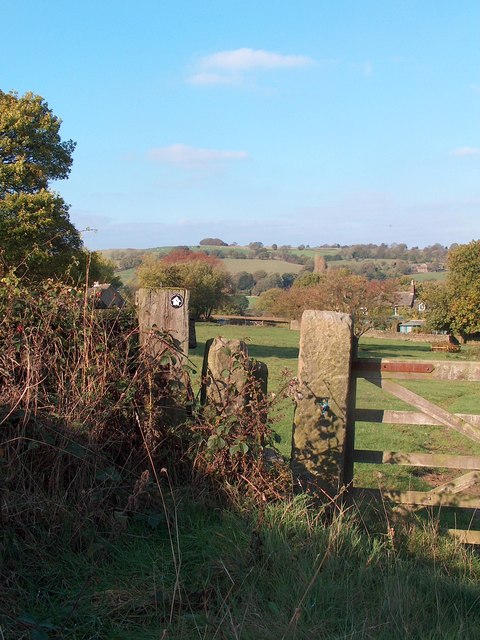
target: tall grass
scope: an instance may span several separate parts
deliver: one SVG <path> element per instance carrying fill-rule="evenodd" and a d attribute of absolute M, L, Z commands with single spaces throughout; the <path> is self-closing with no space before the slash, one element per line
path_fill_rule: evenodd
<path fill-rule="evenodd" d="M 367 640 L 397 638 L 443 640 L 477 638 L 480 621 L 479 596 L 480 563 L 477 556 L 438 533 L 434 522 L 393 523 L 387 516 L 371 520 L 369 529 L 355 508 L 337 510 L 332 514 L 314 508 L 304 497 L 265 506 L 262 511 L 246 512 L 223 508 L 206 496 L 183 491 L 173 495 L 178 513 L 175 560 L 165 524 L 149 529 L 133 522 L 113 540 L 97 539 L 95 548 L 78 553 L 66 544 L 55 550 L 46 548 L 39 554 L 25 554 L 20 569 L 23 584 L 15 591 L 23 612 L 14 619 L 4 616 L 4 637 L 28 638 L 32 630 L 44 633 L 43 637 L 82 639 L 137 639 L 162 638 L 189 639 L 305 639 L 337 640 L 348 638 Z"/>

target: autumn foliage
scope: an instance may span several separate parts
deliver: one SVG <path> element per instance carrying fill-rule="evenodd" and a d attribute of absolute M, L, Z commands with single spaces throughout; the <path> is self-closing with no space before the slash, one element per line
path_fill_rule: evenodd
<path fill-rule="evenodd" d="M 208 255 L 202 251 L 195 252 L 183 247 L 173 250 L 161 259 L 162 263 L 167 265 L 172 264 L 195 262 L 207 264 L 215 268 L 223 268 L 221 260 L 217 257 Z"/>
<path fill-rule="evenodd" d="M 264 293 L 260 298 L 260 307 L 273 315 L 284 316 L 294 319 L 299 319 L 305 309 L 318 309 L 349 313 L 354 316 L 356 335 L 360 335 L 373 326 L 384 323 L 391 314 L 394 295 L 395 284 L 394 280 L 382 281 L 369 280 L 363 276 L 356 275 L 344 270 L 332 270 L 313 279 L 304 281 L 307 286 L 295 283 L 290 290 L 273 289 Z"/>

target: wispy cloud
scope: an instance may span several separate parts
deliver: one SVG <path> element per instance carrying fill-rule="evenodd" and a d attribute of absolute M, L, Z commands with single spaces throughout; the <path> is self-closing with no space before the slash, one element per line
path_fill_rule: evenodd
<path fill-rule="evenodd" d="M 461 147 L 457 148 L 452 151 L 452 154 L 457 157 L 462 157 L 478 155 L 480 154 L 480 148 L 476 147 L 472 147 L 464 146 L 466 147 Z"/>
<path fill-rule="evenodd" d="M 199 85 L 230 84 L 237 84 L 242 82 L 246 73 L 257 70 L 291 69 L 308 66 L 314 62 L 312 58 L 302 55 L 286 55 L 259 49 L 241 48 L 233 50 L 222 51 L 200 58 L 195 67 L 194 73 L 187 78 L 189 83 Z"/>
<path fill-rule="evenodd" d="M 244 151 L 230 151 L 190 147 L 182 144 L 173 144 L 169 146 L 152 149 L 148 154 L 150 159 L 157 162 L 171 165 L 188 170 L 205 170 L 235 160 L 242 160 L 248 158 L 248 153 Z"/>
<path fill-rule="evenodd" d="M 474 83 L 470 85 L 470 90 L 475 93 L 480 95 L 480 84 L 476 84 Z"/>

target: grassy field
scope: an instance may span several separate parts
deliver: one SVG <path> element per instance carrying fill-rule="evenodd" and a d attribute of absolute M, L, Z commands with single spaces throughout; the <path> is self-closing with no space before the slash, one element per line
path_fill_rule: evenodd
<path fill-rule="evenodd" d="M 281 260 L 240 259 L 230 258 L 226 258 L 221 260 L 225 268 L 229 273 L 234 274 L 244 271 L 251 273 L 262 270 L 268 274 L 275 273 L 281 275 L 284 273 L 298 273 L 303 269 L 303 265 L 288 262 Z M 130 285 L 134 284 L 136 269 L 128 269 L 115 272 L 120 277 L 124 285 Z"/>
<path fill-rule="evenodd" d="M 446 280 L 447 275 L 447 271 L 438 271 L 440 272 L 419 273 L 412 276 L 417 282 L 422 282 L 434 280 L 438 281 L 442 281 Z"/>
<path fill-rule="evenodd" d="M 281 260 L 240 259 L 226 258 L 222 260 L 222 262 L 226 270 L 230 273 L 234 274 L 244 271 L 251 273 L 262 270 L 268 273 L 266 274 L 277 273 L 281 275 L 284 273 L 298 273 L 303 269 L 303 265 L 288 262 Z"/>

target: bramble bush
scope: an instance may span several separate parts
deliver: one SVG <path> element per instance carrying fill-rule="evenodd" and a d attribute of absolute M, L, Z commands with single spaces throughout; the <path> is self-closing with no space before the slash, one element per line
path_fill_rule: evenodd
<path fill-rule="evenodd" d="M 49 280 L 26 287 L 15 275 L 2 278 L 0 294 L 0 473 L 2 481 L 3 517 L 18 522 L 25 531 L 30 524 L 43 522 L 48 526 L 61 528 L 67 512 L 74 513 L 78 522 L 102 520 L 124 508 L 136 482 L 146 470 L 175 484 L 213 485 L 220 495 L 247 494 L 260 500 L 277 495 L 276 476 L 285 487 L 285 468 L 277 472 L 265 464 L 261 451 L 272 435 L 265 422 L 258 419 L 266 410 L 265 401 L 257 394 L 251 394 L 250 405 L 233 420 L 227 406 L 234 398 L 233 390 L 226 395 L 225 412 L 214 416 L 200 410 L 192 393 L 187 362 L 179 355 L 169 335 L 153 332 L 151 338 L 164 346 L 152 357 L 150 349 L 141 349 L 134 310 L 96 310 L 86 288 L 75 288 Z"/>
<path fill-rule="evenodd" d="M 3 278 L 0 293 L 0 473 L 2 477 L 3 516 L 10 520 L 18 515 L 23 529 L 42 520 L 49 525 L 54 522 L 53 513 L 71 511 L 84 518 L 103 518 L 129 496 L 128 492 L 144 469 L 154 464 L 180 475 L 185 434 L 183 422 L 190 386 L 181 368 L 181 361 L 169 336 L 157 335 L 164 345 L 157 357 L 149 357 L 139 346 L 139 335 L 132 310 L 96 310 L 85 289 L 77 289 L 49 280 L 28 288 L 13 276 Z"/>

